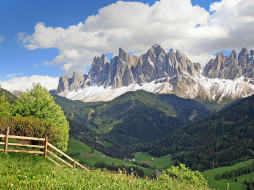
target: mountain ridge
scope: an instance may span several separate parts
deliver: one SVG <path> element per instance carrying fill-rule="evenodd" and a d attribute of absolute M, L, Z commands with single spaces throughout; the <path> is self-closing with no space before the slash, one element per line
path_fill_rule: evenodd
<path fill-rule="evenodd" d="M 159 45 L 154 45 L 144 54 L 140 56 L 130 55 L 120 48 L 118 55 L 115 55 L 109 62 L 105 55 L 94 58 L 91 69 L 88 74 L 84 75 L 79 72 L 74 72 L 72 78 L 69 74 L 60 78 L 58 87 L 57 94 L 73 100 L 81 100 L 85 102 L 108 101 L 113 99 L 129 91 L 144 90 L 154 93 L 165 94 L 174 94 L 180 97 L 193 99 L 197 98 L 222 101 L 223 98 L 237 99 L 241 97 L 248 96 L 254 93 L 254 71 L 253 67 L 254 65 L 253 50 L 251 50 L 249 55 L 246 48 L 243 48 L 238 58 L 234 50 L 230 56 L 225 56 L 221 53 L 217 53 L 217 59 L 212 59 L 205 67 L 203 72 L 204 76 L 201 73 L 201 65 L 198 63 L 192 63 L 188 57 L 179 50 L 174 51 L 171 49 L 168 53 Z M 228 71 L 223 75 L 216 74 L 217 71 L 222 72 L 226 67 L 222 65 L 227 65 Z M 244 73 L 240 70 L 246 65 Z M 243 66 L 233 67 L 239 64 Z M 223 62 L 221 57 L 224 57 Z M 215 77 L 220 76 L 220 78 Z"/>

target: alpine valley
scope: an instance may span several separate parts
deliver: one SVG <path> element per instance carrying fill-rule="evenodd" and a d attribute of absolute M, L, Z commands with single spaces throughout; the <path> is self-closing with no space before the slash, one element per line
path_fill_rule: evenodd
<path fill-rule="evenodd" d="M 223 53 L 218 53 L 215 58 L 210 60 L 202 70 L 200 63 L 192 63 L 188 57 L 178 50 L 174 51 L 171 49 L 168 53 L 159 45 L 154 45 L 142 56 L 130 55 L 122 49 L 109 62 L 105 55 L 94 58 L 89 74 L 74 72 L 72 77 L 67 75 L 60 78 L 58 88 L 55 94 L 55 100 L 62 108 L 70 123 L 70 135 L 77 139 L 109 156 L 120 158 L 133 158 L 136 151 L 147 152 L 155 156 L 171 155 L 174 163 L 183 163 L 194 169 L 205 170 L 216 167 L 233 164 L 238 161 L 253 158 L 253 106 L 254 82 L 254 51 L 243 48 L 239 54 L 234 51 L 226 57 Z"/>
<path fill-rule="evenodd" d="M 219 53 L 205 65 L 202 70 L 200 63 L 193 63 L 180 50 L 166 52 L 160 45 L 154 45 L 142 56 L 130 55 L 122 49 L 109 62 L 106 55 L 94 58 L 90 71 L 85 75 L 79 72 L 74 72 L 72 78 L 69 74 L 60 78 L 57 90 L 50 93 L 55 97 L 55 103 L 60 105 L 69 123 L 70 129 L 70 137 L 67 153 L 84 164 L 91 167 L 105 168 L 116 171 L 120 168 L 125 168 L 131 173 L 134 167 L 139 176 L 146 176 L 155 177 L 155 172 L 181 163 L 192 169 L 203 171 L 210 186 L 217 188 L 226 187 L 227 182 L 237 189 L 244 189 L 251 186 L 253 182 L 246 176 L 253 177 L 253 171 L 240 168 L 236 168 L 235 164 L 246 167 L 252 167 L 251 162 L 254 157 L 254 76 L 254 51 L 243 48 L 238 55 L 234 50 L 229 56 Z M 13 94 L 0 88 L 0 95 L 4 94 L 11 104 L 21 95 L 16 90 Z M 241 175 L 229 176 L 234 172 L 223 167 L 228 166 L 243 171 Z M 246 183 L 241 182 L 237 183 L 238 179 L 247 179 Z M 213 171 L 224 171 L 213 175 L 211 182 L 211 177 Z M 222 181 L 214 180 L 226 176 Z"/>

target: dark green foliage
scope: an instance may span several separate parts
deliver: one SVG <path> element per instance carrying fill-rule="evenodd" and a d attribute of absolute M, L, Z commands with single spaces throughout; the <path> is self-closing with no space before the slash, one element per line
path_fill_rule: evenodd
<path fill-rule="evenodd" d="M 200 97 L 196 97 L 195 100 L 199 102 L 209 110 L 213 112 L 219 111 L 220 110 L 226 107 L 228 107 L 228 105 L 233 104 L 234 104 L 235 101 L 233 99 L 227 98 L 223 98 L 223 99 L 219 101 L 219 99 L 211 100 L 207 99 L 207 98 L 205 99 Z M 237 100 L 236 101 L 237 103 Z"/>
<path fill-rule="evenodd" d="M 159 100 L 160 99 L 163 103 L 164 102 L 173 107 L 174 110 L 178 113 L 179 117 L 183 118 L 187 118 L 190 119 L 189 117 L 193 114 L 195 114 L 192 112 L 196 112 L 197 114 L 197 115 L 194 119 L 193 117 L 193 121 L 199 120 L 199 119 L 203 118 L 208 115 L 211 114 L 211 111 L 210 111 L 202 104 L 192 99 L 184 99 L 172 94 L 159 94 L 161 95 L 157 95 Z"/>
<path fill-rule="evenodd" d="M 153 144 L 150 153 L 159 156 L 171 153 L 175 163 L 181 162 L 194 169 L 200 170 L 204 170 L 225 165 L 230 165 L 235 162 L 245 158 L 246 159 L 254 157 L 253 151 L 254 143 L 254 95 L 243 99 L 237 103 L 230 107 L 216 113 L 202 120 L 190 125 L 177 129 L 171 134 Z"/>
<path fill-rule="evenodd" d="M 254 190 L 254 181 L 250 182 L 248 182 L 246 183 L 247 187 L 247 190 Z"/>
<path fill-rule="evenodd" d="M 196 101 L 179 98 L 173 95 L 158 95 L 144 91 L 138 91 L 134 92 L 128 92 L 110 102 L 85 103 L 78 101 L 72 101 L 62 97 L 56 96 L 56 102 L 61 105 L 70 123 L 70 135 L 83 142 L 110 156 L 117 156 L 118 158 L 129 157 L 136 151 L 147 151 L 146 144 L 147 143 L 162 137 L 173 131 L 177 128 L 207 115 L 210 113 L 206 108 Z M 98 139 L 90 140 L 95 137 Z"/>
<path fill-rule="evenodd" d="M 132 155 L 130 150 L 129 152 L 126 148 L 122 147 L 114 141 L 110 139 L 108 139 L 102 135 L 87 127 L 83 124 L 82 123 L 69 120 L 69 123 L 71 127 L 70 130 L 70 135 L 76 139 L 78 139 L 82 142 L 83 142 L 87 145 L 101 152 L 103 152 L 109 156 L 118 158 L 131 157 Z"/>

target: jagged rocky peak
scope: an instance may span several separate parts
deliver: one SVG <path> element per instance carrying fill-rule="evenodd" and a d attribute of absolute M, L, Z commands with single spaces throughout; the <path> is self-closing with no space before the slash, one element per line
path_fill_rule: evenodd
<path fill-rule="evenodd" d="M 161 61 L 159 60 L 163 60 L 166 54 L 165 50 L 160 46 L 160 45 L 156 44 L 150 48 L 146 54 L 147 58 L 152 62 L 155 63 Z"/>
<path fill-rule="evenodd" d="M 107 87 L 118 88 L 123 86 L 127 86 L 133 83 L 141 84 L 149 82 L 163 78 L 171 78 L 175 76 L 184 75 L 188 75 L 192 76 L 199 75 L 201 68 L 201 64 L 193 64 L 181 51 L 177 50 L 175 53 L 172 49 L 167 53 L 160 45 L 156 44 L 149 49 L 146 53 L 140 56 L 130 55 L 121 48 L 119 48 L 119 53 L 112 58 L 109 63 L 106 55 L 102 55 L 101 57 L 95 57 L 92 62 L 91 69 L 85 78 L 82 73 L 74 72 L 73 77 L 67 75 L 60 78 L 57 93 L 66 90 L 71 90 L 69 91 L 78 90 L 84 87 L 94 85 Z"/>
<path fill-rule="evenodd" d="M 72 77 L 69 75 L 65 75 L 59 78 L 59 82 L 57 90 L 57 93 L 60 93 L 61 92 L 69 89 L 69 79 Z"/>
<path fill-rule="evenodd" d="M 163 93 L 174 94 L 180 97 L 187 98 L 194 98 L 199 97 L 212 100 L 221 100 L 225 97 L 229 97 L 233 99 L 249 95 L 254 93 L 254 52 L 252 49 L 249 54 L 247 48 L 243 48 L 238 56 L 236 51 L 232 51 L 231 55 L 226 56 L 222 53 L 218 53 L 216 58 L 210 60 L 203 70 L 203 76 L 200 76 L 201 66 L 199 63 L 192 63 L 188 57 L 179 50 L 166 52 L 160 45 L 156 44 L 150 48 L 147 52 L 140 56 L 134 55 L 130 55 L 121 48 L 119 48 L 119 53 L 113 56 L 111 60 L 108 60 L 106 55 L 94 58 L 91 66 L 91 70 L 85 75 L 79 72 L 74 72 L 72 77 L 69 75 L 64 76 L 59 79 L 59 85 L 57 91 L 58 94 L 72 99 L 76 99 L 86 101 L 108 101 L 126 92 L 141 89 L 156 93 Z M 233 79 L 240 78 L 231 82 L 223 80 L 212 79 L 210 78 Z M 243 78 L 248 76 L 249 79 Z M 99 91 L 100 93 L 97 92 L 97 86 Z M 245 76 L 242 78 L 238 77 Z"/>
<path fill-rule="evenodd" d="M 238 56 L 237 57 L 237 53 L 234 49 L 230 56 L 224 56 L 224 54 L 223 53 L 219 53 L 217 54 L 215 59 L 211 59 L 207 65 L 204 68 L 203 72 L 204 76 L 211 78 L 232 79 L 230 80 L 238 78 L 242 76 L 251 77 L 252 79 L 253 75 L 253 71 L 250 69 L 253 68 L 253 63 L 252 59 L 253 55 L 253 50 L 250 51 L 250 55 L 247 48 L 243 48 L 240 52 Z"/>
<path fill-rule="evenodd" d="M 79 90 L 82 86 L 84 83 L 84 75 L 80 72 L 75 72 L 74 71 L 73 76 L 70 80 L 69 83 L 70 85 L 69 89 L 70 91 L 75 90 Z"/>
<path fill-rule="evenodd" d="M 57 90 L 57 93 L 64 92 L 62 91 L 68 90 L 72 91 L 74 90 L 78 90 L 82 88 L 84 83 L 85 79 L 84 75 L 80 72 L 73 72 L 73 76 L 71 77 L 70 75 L 66 75 L 59 78 L 59 82 Z"/>

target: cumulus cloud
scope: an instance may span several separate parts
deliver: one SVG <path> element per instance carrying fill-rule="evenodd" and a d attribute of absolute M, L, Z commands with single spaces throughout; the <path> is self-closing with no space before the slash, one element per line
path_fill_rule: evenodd
<path fill-rule="evenodd" d="M 15 77 L 9 80 L 5 81 L 0 81 L 0 85 L 3 86 L 1 87 L 10 91 L 18 90 L 20 91 L 24 91 L 27 89 L 31 89 L 33 85 L 33 83 L 40 83 L 42 86 L 47 88 L 48 90 L 57 89 L 59 78 L 55 78 L 47 76 L 44 76 L 34 75 L 30 77 Z"/>
<path fill-rule="evenodd" d="M 239 49 L 243 47 L 254 48 L 254 39 L 253 35 L 254 29 L 254 15 L 253 10 L 254 6 L 254 2 L 243 0 L 224 0 L 213 3 L 210 7 L 210 13 L 201 7 L 192 5 L 190 0 L 161 0 L 155 2 L 152 6 L 138 2 L 125 2 L 119 1 L 106 7 L 100 9 L 96 15 L 89 16 L 84 22 L 64 28 L 47 26 L 43 23 L 39 23 L 35 26 L 35 30 L 32 35 L 20 34 L 20 37 L 23 41 L 25 47 L 31 50 L 37 49 L 58 48 L 59 54 L 54 60 L 50 60 L 45 64 L 61 65 L 64 70 L 68 73 L 77 70 L 84 72 L 86 67 L 90 65 L 94 56 L 107 52 L 117 52 L 119 46 L 129 52 L 143 53 L 154 44 L 160 44 L 166 49 L 170 48 L 179 49 L 189 55 L 196 63 L 196 58 L 200 58 L 199 62 L 203 63 L 215 52 L 224 49 Z"/>
<path fill-rule="evenodd" d="M 0 42 L 1 44 L 4 40 L 5 39 L 4 36 L 0 36 Z"/>

